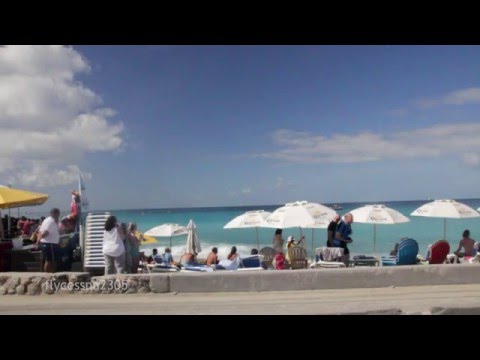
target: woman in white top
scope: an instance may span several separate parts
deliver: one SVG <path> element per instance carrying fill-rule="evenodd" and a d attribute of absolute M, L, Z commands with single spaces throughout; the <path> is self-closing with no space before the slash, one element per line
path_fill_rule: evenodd
<path fill-rule="evenodd" d="M 118 273 L 116 274 L 125 273 L 125 248 L 123 240 L 124 235 L 114 216 L 110 216 L 106 221 L 105 226 L 105 230 L 103 236 L 103 251 L 105 259 L 105 275 Z"/>

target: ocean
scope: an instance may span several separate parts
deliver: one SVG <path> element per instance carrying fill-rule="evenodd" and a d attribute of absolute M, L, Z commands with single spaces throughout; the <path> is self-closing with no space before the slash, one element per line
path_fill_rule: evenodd
<path fill-rule="evenodd" d="M 191 218 L 195 222 L 202 247 L 199 257 L 205 257 L 214 245 L 219 249 L 220 258 L 225 258 L 232 246 L 236 246 L 238 251 L 241 255 L 249 255 L 252 248 L 257 248 L 256 229 L 232 229 L 224 230 L 223 226 L 232 219 L 246 211 L 255 210 L 263 210 L 271 212 L 283 205 L 268 205 L 266 206 L 156 209 L 118 210 L 110 211 L 121 222 L 136 222 L 140 231 L 144 232 L 153 227 L 165 223 L 175 223 L 186 225 Z M 391 225 L 377 225 L 377 231 L 376 254 L 388 254 L 402 237 L 409 237 L 415 239 L 419 243 L 420 253 L 425 256 L 428 245 L 443 238 L 443 219 L 437 218 L 411 217 L 410 213 L 428 201 L 395 201 L 381 203 L 396 210 L 409 217 L 411 221 L 407 223 Z M 456 250 L 463 231 L 468 228 L 471 232 L 471 237 L 480 241 L 480 218 L 463 220 L 453 219 L 447 219 L 447 237 L 452 251 Z M 373 254 L 373 225 L 357 223 L 353 223 L 352 243 L 349 247 L 351 254 Z M 275 229 L 258 228 L 260 247 L 271 246 Z M 172 252 L 176 260 L 185 251 L 186 235 L 173 238 Z M 326 229 L 316 229 L 313 233 L 313 248 L 324 246 L 327 238 Z M 170 242 L 170 238 L 158 238 L 158 244 L 142 246 L 142 250 L 148 255 L 153 248 L 158 248 L 161 254 Z M 344 208 L 338 212 L 342 215 L 349 211 L 368 203 L 344 203 L 339 205 Z M 307 241 L 307 250 L 310 257 L 312 246 L 312 229 L 301 229 Z M 283 229 L 283 236 L 285 241 L 289 235 L 294 235 L 298 241 L 300 233 L 298 228 Z M 480 199 L 463 199 L 457 200 L 476 209 L 480 206 Z"/>

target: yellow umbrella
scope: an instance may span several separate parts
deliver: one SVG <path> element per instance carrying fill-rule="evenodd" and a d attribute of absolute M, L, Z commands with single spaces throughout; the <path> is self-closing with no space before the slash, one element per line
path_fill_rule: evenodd
<path fill-rule="evenodd" d="M 47 194 L 36 193 L 28 191 L 6 187 L 0 186 L 0 209 L 28 206 L 40 205 L 44 203 L 48 198 Z"/>
<path fill-rule="evenodd" d="M 148 245 L 158 243 L 157 239 L 151 236 L 145 235 L 139 231 L 136 231 L 136 234 L 137 238 L 140 238 L 141 234 L 143 236 L 143 240 L 141 241 L 141 245 Z"/>

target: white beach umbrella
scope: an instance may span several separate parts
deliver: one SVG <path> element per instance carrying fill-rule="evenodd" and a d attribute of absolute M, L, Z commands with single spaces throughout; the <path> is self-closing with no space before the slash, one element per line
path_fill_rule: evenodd
<path fill-rule="evenodd" d="M 265 227 L 283 229 L 297 227 L 300 229 L 300 234 L 302 234 L 301 228 L 324 228 L 328 227 L 328 224 L 335 215 L 335 211 L 327 207 L 317 203 L 310 203 L 307 201 L 295 201 L 297 202 L 288 203 L 284 206 L 277 209 L 265 220 Z M 312 248 L 313 246 L 313 229 L 312 231 Z M 303 245 L 306 250 L 306 244 L 304 241 Z"/>
<path fill-rule="evenodd" d="M 200 241 L 196 230 L 196 226 L 192 219 L 190 220 L 187 226 L 188 234 L 186 246 L 186 252 L 192 254 L 196 255 L 202 251 Z"/>
<path fill-rule="evenodd" d="M 302 227 L 306 228 L 315 225 L 315 220 L 305 206 L 299 201 L 291 203 L 288 203 L 284 206 L 277 209 L 265 220 L 265 223 L 262 227 L 283 229 L 288 228 L 298 227 Z"/>
<path fill-rule="evenodd" d="M 172 237 L 175 236 L 184 235 L 188 233 L 187 228 L 184 226 L 177 224 L 173 224 L 167 223 L 169 224 L 163 224 L 155 227 L 151 229 L 144 233 L 144 235 L 156 237 L 170 237 L 170 249 L 172 246 Z"/>
<path fill-rule="evenodd" d="M 336 211 L 331 208 L 318 203 L 313 203 L 305 201 L 301 201 L 300 204 L 305 207 L 310 214 L 314 220 L 314 225 L 307 227 L 312 228 L 327 228 L 329 224 L 336 215 Z"/>
<path fill-rule="evenodd" d="M 354 222 L 360 223 L 373 224 L 374 228 L 374 254 L 376 251 L 376 224 L 393 224 L 409 222 L 411 220 L 399 212 L 393 209 L 389 208 L 384 205 L 367 205 L 350 211 L 353 217 Z"/>
<path fill-rule="evenodd" d="M 224 229 L 243 228 L 256 228 L 256 236 L 258 249 L 260 248 L 259 243 L 258 231 L 258 227 L 262 227 L 265 223 L 265 219 L 272 213 L 262 210 L 255 211 L 248 211 L 243 214 L 236 217 L 229 222 L 224 226 Z"/>
<path fill-rule="evenodd" d="M 480 214 L 472 208 L 462 203 L 460 203 L 454 200 L 445 199 L 443 200 L 437 200 L 423 205 L 410 214 L 412 216 L 435 217 L 444 219 L 444 240 L 446 240 L 446 218 L 462 219 L 471 218 L 476 218 L 480 217 Z"/>
<path fill-rule="evenodd" d="M 313 203 L 305 201 L 301 201 L 300 204 L 305 207 L 310 214 L 314 220 L 314 224 L 306 227 L 312 229 L 312 258 L 314 255 L 314 229 L 327 228 L 329 224 L 337 214 L 336 211 L 331 208 L 318 203 Z"/>

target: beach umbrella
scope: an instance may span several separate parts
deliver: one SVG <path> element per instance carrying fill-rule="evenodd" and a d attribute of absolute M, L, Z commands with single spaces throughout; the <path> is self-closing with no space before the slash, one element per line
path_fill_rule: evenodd
<path fill-rule="evenodd" d="M 282 229 L 288 228 L 301 227 L 305 228 L 315 225 L 315 221 L 314 217 L 310 214 L 309 210 L 299 201 L 291 203 L 288 203 L 281 207 L 275 210 L 265 221 L 262 227 Z"/>
<path fill-rule="evenodd" d="M 9 186 L 4 186 L 0 185 L 0 209 L 7 209 L 18 207 L 41 205 L 48 200 L 48 194 L 37 193 L 19 189 L 12 188 Z M 8 226 L 8 231 L 10 231 L 10 211 L 9 209 Z M 2 240 L 4 236 L 3 231 L 4 230 L 2 225 Z"/>
<path fill-rule="evenodd" d="M 159 237 L 170 237 L 170 249 L 172 246 L 172 237 L 182 235 L 184 235 L 188 233 L 187 228 L 181 225 L 177 224 L 173 224 L 167 223 L 169 224 L 163 224 L 155 227 L 151 229 L 144 233 L 144 235 L 148 236 Z"/>
<path fill-rule="evenodd" d="M 187 226 L 188 234 L 186 246 L 186 252 L 192 254 L 196 255 L 202 251 L 200 241 L 196 230 L 196 226 L 192 219 L 190 220 Z"/>
<path fill-rule="evenodd" d="M 256 211 L 248 211 L 243 214 L 236 217 L 229 222 L 224 226 L 224 229 L 243 228 L 256 228 L 256 236 L 258 249 L 260 248 L 259 243 L 258 228 L 264 225 L 265 220 L 272 213 L 262 210 L 258 210 Z"/>
<path fill-rule="evenodd" d="M 447 222 L 446 223 L 447 218 L 457 219 L 476 218 L 480 217 L 480 215 L 477 211 L 465 204 L 458 202 L 454 200 L 446 199 L 441 200 L 436 200 L 432 202 L 423 205 L 411 213 L 411 217 L 412 216 L 435 217 L 444 219 L 444 240 L 446 240 Z"/>
<path fill-rule="evenodd" d="M 300 205 L 304 206 L 313 218 L 314 222 L 313 226 L 308 226 L 308 228 L 327 228 L 329 224 L 336 215 L 336 211 L 331 208 L 318 203 L 314 203 L 305 201 L 300 201 Z"/>
<path fill-rule="evenodd" d="M 399 212 L 393 209 L 389 208 L 384 205 L 367 205 L 362 207 L 355 209 L 349 212 L 353 215 L 354 222 L 360 223 L 373 224 L 374 230 L 374 253 L 376 253 L 376 228 L 377 224 L 393 224 L 409 222 L 411 220 Z"/>
<path fill-rule="evenodd" d="M 312 258 L 314 258 L 314 229 L 321 229 L 328 228 L 329 223 L 331 222 L 336 215 L 336 211 L 331 208 L 318 203 L 314 203 L 305 201 L 301 201 L 300 204 L 305 207 L 310 214 L 314 220 L 314 224 L 306 227 L 312 229 L 312 245 L 311 243 Z"/>
<path fill-rule="evenodd" d="M 277 209 L 266 219 L 264 227 L 281 229 L 298 227 L 300 231 L 300 237 L 302 234 L 302 228 L 321 228 L 328 227 L 328 222 L 337 214 L 332 209 L 317 203 L 310 203 L 307 201 L 295 201 Z M 313 229 L 312 231 L 312 248 L 313 246 Z M 304 242 L 303 246 L 306 250 L 306 243 Z"/>
<path fill-rule="evenodd" d="M 40 193 L 36 193 L 24 190 L 16 189 L 4 186 L 0 186 L 0 209 L 28 206 L 40 205 L 47 201 L 49 195 Z"/>

